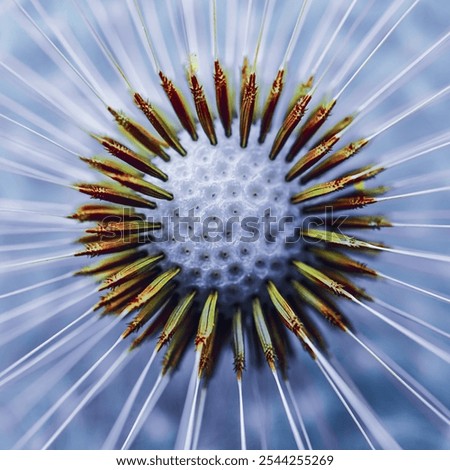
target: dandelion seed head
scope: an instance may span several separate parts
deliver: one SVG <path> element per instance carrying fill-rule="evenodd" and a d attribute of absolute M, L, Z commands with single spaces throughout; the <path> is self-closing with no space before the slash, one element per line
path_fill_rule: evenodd
<path fill-rule="evenodd" d="M 381 166 L 448 140 L 447 94 L 390 127 L 366 147 L 364 139 L 419 102 L 448 86 L 447 42 L 378 95 L 378 91 L 431 45 L 448 26 L 448 15 L 435 15 L 446 2 L 424 1 L 405 19 L 333 104 L 331 100 L 388 30 L 414 2 L 367 2 L 229 1 L 110 2 L 17 0 L 0 7 L 8 39 L 2 42 L 2 69 L 8 77 L 0 91 L 5 172 L 5 241 L 0 250 L 7 261 L 4 270 L 7 307 L 0 321 L 9 326 L 1 336 L 0 392 L 8 405 L 4 427 L 8 446 L 27 447 L 235 447 L 270 448 L 311 447 L 447 447 L 449 417 L 443 359 L 447 362 L 448 250 L 446 239 L 449 209 L 447 192 L 426 193 L 432 187 L 448 185 L 447 146 L 383 172 Z M 324 156 L 315 146 L 322 135 L 346 116 L 351 123 Z M 325 224 L 328 205 L 349 218 L 342 228 Z M 59 262 L 44 260 L 58 254 L 61 228 L 75 235 L 60 245 L 67 248 Z M 37 350 L 24 363 L 30 373 L 13 363 L 37 344 L 43 344 L 43 359 Z M 285 121 L 300 92 L 312 94 L 297 106 L 297 116 Z M 318 130 L 318 105 L 334 110 Z M 68 390 L 72 393 L 39 425 L 40 419 Z M 102 383 L 127 348 L 126 363 Z M 21 6 L 55 45 L 31 25 Z M 77 382 L 96 362 L 97 368 L 77 386 Z M 424 188 L 425 194 L 410 198 L 406 193 Z M 267 216 L 278 221 L 267 234 Z M 435 30 L 424 20 L 433 11 Z M 16 247 L 34 255 L 17 257 Z M 302 4 L 306 6 L 303 26 L 299 21 Z M 8 216 L 8 210 L 17 208 L 26 212 Z M 123 339 L 104 358 L 119 335 Z M 159 389 L 157 374 L 168 381 Z M 82 406 L 69 421 L 65 421 L 76 406 Z M 62 334 L 45 345 L 45 338 Z"/>
<path fill-rule="evenodd" d="M 213 288 L 219 289 L 219 296 L 227 312 L 233 304 L 246 303 L 250 297 L 263 291 L 263 280 L 273 277 L 283 279 L 288 271 L 290 258 L 294 250 L 297 254 L 299 247 L 287 241 L 292 236 L 296 211 L 289 200 L 296 189 L 286 188 L 285 174 L 289 166 L 283 162 L 274 163 L 267 159 L 270 144 L 258 145 L 255 133 L 246 149 L 241 148 L 237 137 L 230 138 L 216 146 L 211 146 L 204 135 L 199 141 L 181 140 L 188 156 L 159 163 L 159 167 L 168 175 L 168 181 L 164 187 L 174 195 L 173 201 L 160 201 L 156 216 L 167 223 L 167 231 L 163 228 L 161 236 L 165 238 L 161 245 L 166 257 L 166 266 L 179 265 L 184 269 L 178 280 L 184 291 L 195 287 L 204 293 Z M 283 232 L 279 234 L 279 224 L 263 225 L 268 216 L 278 222 L 284 218 Z"/>

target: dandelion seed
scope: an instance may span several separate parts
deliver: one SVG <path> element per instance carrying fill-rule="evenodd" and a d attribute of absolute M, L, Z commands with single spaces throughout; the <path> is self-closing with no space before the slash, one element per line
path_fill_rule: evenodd
<path fill-rule="evenodd" d="M 2 206 L 2 299 L 4 303 L 0 389 L 5 407 L 3 447 L 26 448 L 112 447 L 253 448 L 393 448 L 448 447 L 450 415 L 444 377 L 450 360 L 446 309 L 449 253 L 441 235 L 449 225 L 445 154 L 450 139 L 444 116 L 450 89 L 448 75 L 439 60 L 448 52 L 448 17 L 439 31 L 427 33 L 408 49 L 403 40 L 430 7 L 415 1 L 398 2 L 383 12 L 377 4 L 366 10 L 356 2 L 229 2 L 205 1 L 61 3 L 16 0 L 5 16 L 12 21 L 11 38 L 26 31 L 23 41 L 30 53 L 11 43 L 0 61 L 10 80 L 1 85 L 0 100 L 5 164 Z M 57 247 L 68 244 L 66 230 L 78 232 L 75 249 L 61 253 Z M 419 441 L 414 430 L 426 425 L 430 432 Z M 30 391 L 46 389 L 45 381 L 56 384 L 48 394 Z M 13 395 L 22 387 L 23 410 Z M 432 171 L 439 171 L 436 184 L 430 188 Z M 429 173 L 431 179 L 406 178 Z M 69 292 L 71 301 L 57 305 Z"/>

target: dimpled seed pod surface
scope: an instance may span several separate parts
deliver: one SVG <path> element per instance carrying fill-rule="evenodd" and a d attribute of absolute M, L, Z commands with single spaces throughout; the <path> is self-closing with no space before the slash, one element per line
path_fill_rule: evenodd
<path fill-rule="evenodd" d="M 247 449 L 449 449 L 448 383 L 449 371 L 450 164 L 449 91 L 450 12 L 445 1 L 207 0 L 147 1 L 15 0 L 1 3 L 0 171 L 0 363 L 1 449 L 55 449 Z"/>

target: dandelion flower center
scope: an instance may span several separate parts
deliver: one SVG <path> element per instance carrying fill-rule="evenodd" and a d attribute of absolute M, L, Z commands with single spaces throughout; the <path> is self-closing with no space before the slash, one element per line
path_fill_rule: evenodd
<path fill-rule="evenodd" d="M 222 299 L 228 305 L 242 302 L 259 292 L 264 280 L 271 277 L 282 278 L 288 269 L 290 252 L 293 246 L 295 210 L 289 199 L 292 195 L 286 187 L 285 176 L 289 166 L 281 162 L 275 163 L 266 158 L 271 146 L 258 144 L 255 139 L 251 139 L 247 148 L 240 147 L 238 138 L 230 138 L 213 147 L 203 135 L 199 141 L 193 142 L 187 138 L 182 143 L 187 152 L 187 156 L 174 158 L 167 162 L 162 162 L 158 165 L 169 177 L 164 187 L 175 196 L 172 201 L 161 201 L 158 205 L 158 219 L 162 220 L 164 230 L 159 234 L 167 266 L 179 265 L 183 268 L 179 280 L 184 289 L 198 288 L 201 292 L 213 288 L 218 289 Z"/>

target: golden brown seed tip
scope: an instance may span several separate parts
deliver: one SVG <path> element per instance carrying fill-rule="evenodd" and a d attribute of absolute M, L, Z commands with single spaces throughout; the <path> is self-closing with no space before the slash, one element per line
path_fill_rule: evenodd
<path fill-rule="evenodd" d="M 81 222 L 90 221 L 119 220 L 145 220 L 145 215 L 141 213 L 136 213 L 134 209 L 111 205 L 93 204 L 87 204 L 79 207 L 75 213 L 68 216 L 68 218 L 75 219 Z"/>
<path fill-rule="evenodd" d="M 194 122 L 189 111 L 189 109 L 185 99 L 180 91 L 175 86 L 171 80 L 160 71 L 159 74 L 161 81 L 161 85 L 172 106 L 173 109 L 183 127 L 189 134 L 194 141 L 199 139 L 196 131 Z"/>
<path fill-rule="evenodd" d="M 292 180 L 306 171 L 323 158 L 326 154 L 330 152 L 332 148 L 339 139 L 339 136 L 331 136 L 330 138 L 312 149 L 299 159 L 297 163 L 290 169 L 286 176 L 286 181 L 292 181 Z"/>
<path fill-rule="evenodd" d="M 243 149 L 247 146 L 251 127 L 253 120 L 256 99 L 258 88 L 256 84 L 256 74 L 252 71 L 248 76 L 243 86 L 242 93 L 242 97 L 240 107 L 240 144 Z"/>
<path fill-rule="evenodd" d="M 356 209 L 364 207 L 367 205 L 377 202 L 375 198 L 362 194 L 360 195 L 356 195 L 351 197 L 347 197 L 332 199 L 320 204 L 308 205 L 303 208 L 304 213 L 313 213 L 326 211 L 328 208 L 332 208 L 335 211 Z"/>
<path fill-rule="evenodd" d="M 308 174 L 303 177 L 301 181 L 303 183 L 309 182 L 310 180 L 319 176 L 340 164 L 349 158 L 353 156 L 369 142 L 367 139 L 360 139 L 349 144 L 336 152 L 329 157 L 311 170 Z"/>
<path fill-rule="evenodd" d="M 168 177 L 165 173 L 150 162 L 148 158 L 138 154 L 119 142 L 109 137 L 92 135 L 109 153 L 127 163 L 138 170 L 144 173 L 157 178 L 163 181 L 167 181 Z"/>
<path fill-rule="evenodd" d="M 311 248 L 310 251 L 317 257 L 322 261 L 329 265 L 337 267 L 340 269 L 354 273 L 367 275 L 377 277 L 377 272 L 369 267 L 365 264 L 354 259 L 335 250 L 325 250 L 317 248 Z"/>
<path fill-rule="evenodd" d="M 239 381 L 242 377 L 242 374 L 245 369 L 245 351 L 244 336 L 242 320 L 242 311 L 238 308 L 235 313 L 233 317 L 232 327 L 233 329 L 233 340 L 234 362 L 234 370 Z"/>
<path fill-rule="evenodd" d="M 148 130 L 131 118 L 120 112 L 118 112 L 108 106 L 108 111 L 112 114 L 117 123 L 123 131 L 127 134 L 130 139 L 139 144 L 147 150 L 159 156 L 165 161 L 169 161 L 170 159 L 169 155 L 161 147 L 167 147 L 167 144 L 153 136 Z"/>
<path fill-rule="evenodd" d="M 92 198 L 106 201 L 122 205 L 143 208 L 153 209 L 157 206 L 153 201 L 149 201 L 132 193 L 126 192 L 107 184 L 93 184 L 82 183 L 74 185 L 74 188 L 83 193 L 88 195 Z"/>
<path fill-rule="evenodd" d="M 265 357 L 268 365 L 274 371 L 276 368 L 275 362 L 276 360 L 276 356 L 274 348 L 267 324 L 264 315 L 259 298 L 255 297 L 252 302 L 253 312 L 253 317 L 259 340 Z"/>
<path fill-rule="evenodd" d="M 314 293 L 303 285 L 296 281 L 292 281 L 292 284 L 295 290 L 301 299 L 326 318 L 333 325 L 338 327 L 344 331 L 348 330 L 347 329 L 347 324 L 346 320 L 342 315 L 337 309 L 336 307 L 329 304 L 323 299 Z"/>
<path fill-rule="evenodd" d="M 120 284 L 127 282 L 137 276 L 149 271 L 154 268 L 155 265 L 164 258 L 164 255 L 161 253 L 154 256 L 150 257 L 143 258 L 129 264 L 108 278 L 100 285 L 99 290 L 103 290 L 109 288 L 113 288 Z"/>
<path fill-rule="evenodd" d="M 100 262 L 93 265 L 89 265 L 84 267 L 75 274 L 81 275 L 93 275 L 106 272 L 119 268 L 124 265 L 131 263 L 147 255 L 146 254 L 145 251 L 136 251 L 132 251 L 118 254 L 101 260 Z"/>
<path fill-rule="evenodd" d="M 156 296 L 164 289 L 168 286 L 169 288 L 173 288 L 173 279 L 181 272 L 181 268 L 176 267 L 168 270 L 159 275 L 138 294 L 126 307 L 123 312 L 126 314 L 138 309 L 145 304 L 149 302 Z"/>
<path fill-rule="evenodd" d="M 218 59 L 214 61 L 214 78 L 216 99 L 216 103 L 219 116 L 220 119 L 225 132 L 226 137 L 230 137 L 232 132 L 231 126 L 232 122 L 232 104 L 230 100 L 230 96 L 227 77 Z"/>
<path fill-rule="evenodd" d="M 336 99 L 327 103 L 319 105 L 313 112 L 305 123 L 301 128 L 297 137 L 290 149 L 286 157 L 286 161 L 292 161 L 298 153 L 325 122 L 329 116 L 336 103 Z"/>
<path fill-rule="evenodd" d="M 314 147 L 320 144 L 331 137 L 338 134 L 351 124 L 355 118 L 355 116 L 353 115 L 349 115 L 340 120 L 337 124 L 327 131 L 319 140 L 314 143 L 312 147 Z"/>
<path fill-rule="evenodd" d="M 131 249 L 150 242 L 150 240 L 144 240 L 138 235 L 134 235 L 129 237 L 123 238 L 118 238 L 117 240 L 107 241 L 103 241 L 101 240 L 97 241 L 89 242 L 85 244 L 85 249 L 79 252 L 75 253 L 75 256 L 82 256 L 86 255 L 91 256 L 95 256 L 114 253 Z"/>
<path fill-rule="evenodd" d="M 301 120 L 304 115 L 306 111 L 307 106 L 311 99 L 311 94 L 306 94 L 299 99 L 295 104 L 290 112 L 289 112 L 281 126 L 273 143 L 269 156 L 270 159 L 275 159 L 285 144 L 287 140 Z"/>
<path fill-rule="evenodd" d="M 140 311 L 133 319 L 122 334 L 122 338 L 124 339 L 141 328 L 145 324 L 157 313 L 162 305 L 168 300 L 167 298 L 171 291 L 170 286 L 166 286 L 159 291 L 150 299 L 143 306 Z"/>
<path fill-rule="evenodd" d="M 264 143 L 267 135 L 271 128 L 272 120 L 280 98 L 283 89 L 284 83 L 284 69 L 280 69 L 278 72 L 276 77 L 272 84 L 270 92 L 265 103 L 261 121 L 260 133 L 259 136 L 258 141 L 260 144 Z"/>
<path fill-rule="evenodd" d="M 143 99 L 141 95 L 136 92 L 133 96 L 135 103 L 144 114 L 155 129 L 168 145 L 178 152 L 182 156 L 186 156 L 186 150 L 182 146 L 177 137 L 176 133 L 166 121 L 149 102 Z"/>
<path fill-rule="evenodd" d="M 190 85 L 191 92 L 194 100 L 194 104 L 196 109 L 198 118 L 201 125 L 212 146 L 217 144 L 217 139 L 215 131 L 214 124 L 210 110 L 208 104 L 207 99 L 202 86 L 200 84 L 196 75 L 192 73 L 189 77 Z"/>

